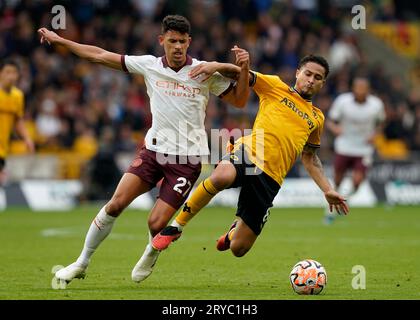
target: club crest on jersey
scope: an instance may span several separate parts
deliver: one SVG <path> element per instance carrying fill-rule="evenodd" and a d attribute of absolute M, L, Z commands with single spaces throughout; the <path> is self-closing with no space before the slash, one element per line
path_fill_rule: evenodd
<path fill-rule="evenodd" d="M 131 166 L 135 168 L 140 166 L 142 164 L 142 160 L 141 158 L 137 158 L 133 160 Z"/>
<path fill-rule="evenodd" d="M 290 109 L 297 115 L 305 121 L 306 121 L 308 125 L 310 130 L 312 130 L 315 126 L 314 122 L 312 121 L 307 113 L 302 111 L 298 108 L 294 102 L 285 97 L 280 101 L 280 102 L 285 105 Z"/>

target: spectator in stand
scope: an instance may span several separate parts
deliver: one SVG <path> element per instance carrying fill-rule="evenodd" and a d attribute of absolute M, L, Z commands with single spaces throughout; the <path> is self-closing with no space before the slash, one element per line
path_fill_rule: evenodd
<path fill-rule="evenodd" d="M 253 57 L 252 67 L 269 74 L 278 74 L 290 85 L 294 80 L 293 67 L 298 59 L 310 52 L 325 56 L 331 53 L 332 74 L 328 83 L 323 90 L 332 100 L 341 93 L 351 90 L 347 84 L 360 64 L 354 61 L 364 62 L 358 51 L 359 46 L 356 38 L 341 31 L 343 15 L 348 16 L 348 10 L 342 10 L 328 0 L 278 1 L 267 0 L 233 1 L 153 1 L 141 0 L 119 1 L 89 1 L 75 0 L 66 5 L 66 30 L 60 30 L 60 34 L 74 40 L 102 47 L 106 46 L 113 51 L 141 54 L 164 55 L 161 49 L 156 43 L 154 35 L 159 33 L 159 20 L 169 13 L 184 13 L 191 18 L 194 40 L 190 48 L 192 54 L 203 60 L 225 61 L 229 58 L 226 54 L 236 41 L 247 49 Z M 72 150 L 71 141 L 76 139 L 75 123 L 80 119 L 87 119 L 94 128 L 94 138 L 98 139 L 103 127 L 111 125 L 119 126 L 123 120 L 136 116 L 136 127 L 130 126 L 138 135 L 144 134 L 151 125 L 149 104 L 141 102 L 145 95 L 142 78 L 109 71 L 75 59 L 66 49 L 56 51 L 38 46 L 34 30 L 51 22 L 52 0 L 39 1 L 0 1 L 0 59 L 11 57 L 23 66 L 19 86 L 25 92 L 27 113 L 33 122 L 43 114 L 41 106 L 43 98 L 52 89 L 55 93 L 57 116 L 61 122 L 62 118 L 69 124 L 60 129 L 55 141 L 58 150 Z M 392 98 L 392 108 L 402 101 L 407 102 L 407 93 L 403 92 L 397 96 L 392 89 L 401 85 L 386 73 L 386 66 L 381 65 L 363 68 L 372 84 L 372 92 L 386 99 Z M 415 10 L 406 10 L 419 5 L 414 1 L 389 1 L 370 4 L 369 10 L 377 21 L 393 21 L 416 14 Z M 207 124 L 219 128 L 226 116 L 240 119 L 244 116 L 252 121 L 257 107 L 255 96 L 251 95 L 247 107 L 239 112 L 232 113 L 224 102 L 210 99 L 211 109 Z M 331 153 L 327 153 L 331 146 L 324 148 L 321 160 L 327 160 Z M 93 103 L 99 108 L 94 112 L 87 111 Z M 401 138 L 412 141 L 411 131 Z M 414 104 L 410 102 L 408 112 L 414 113 Z M 419 126 L 419 119 L 415 118 L 413 126 Z M 413 79 L 420 78 L 414 69 Z"/>

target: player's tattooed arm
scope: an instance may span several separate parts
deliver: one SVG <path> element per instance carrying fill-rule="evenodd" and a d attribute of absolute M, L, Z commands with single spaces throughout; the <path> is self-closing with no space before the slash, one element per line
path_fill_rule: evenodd
<path fill-rule="evenodd" d="M 302 162 L 305 168 L 314 181 L 324 193 L 325 198 L 329 204 L 330 210 L 331 212 L 334 208 L 339 214 L 346 214 L 349 212 L 349 208 L 344 197 L 335 191 L 333 187 L 332 187 L 324 173 L 322 164 L 317 154 L 318 147 L 307 145 L 306 144 L 302 152 Z"/>
<path fill-rule="evenodd" d="M 333 189 L 328 180 L 325 176 L 322 164 L 317 154 L 318 147 L 306 144 L 303 149 L 301 159 L 303 164 L 305 168 L 308 173 L 321 189 L 324 192 L 328 192 L 326 191 Z"/>
<path fill-rule="evenodd" d="M 306 144 L 303 149 L 303 153 L 314 154 L 316 154 L 319 148 L 317 145 L 317 147 L 307 144 Z"/>
<path fill-rule="evenodd" d="M 302 156 L 303 158 L 304 156 L 304 154 L 312 158 L 312 162 L 314 166 L 322 171 L 323 171 L 323 168 L 322 163 L 320 159 L 317 154 L 319 147 L 314 147 L 309 145 L 305 145 L 303 149 Z"/>

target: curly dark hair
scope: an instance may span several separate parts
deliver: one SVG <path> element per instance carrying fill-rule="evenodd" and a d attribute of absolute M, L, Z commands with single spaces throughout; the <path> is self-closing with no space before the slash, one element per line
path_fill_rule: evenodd
<path fill-rule="evenodd" d="M 163 34 L 170 30 L 180 32 L 178 33 L 185 34 L 190 34 L 191 27 L 189 22 L 188 19 L 180 15 L 168 15 L 163 19 L 162 24 L 162 34 Z"/>
<path fill-rule="evenodd" d="M 328 74 L 329 74 L 330 68 L 328 63 L 326 59 L 321 56 L 311 54 L 304 57 L 299 61 L 298 68 L 299 69 L 305 65 L 309 62 L 312 62 L 321 65 L 325 70 L 325 74 L 324 78 L 327 78 Z"/>

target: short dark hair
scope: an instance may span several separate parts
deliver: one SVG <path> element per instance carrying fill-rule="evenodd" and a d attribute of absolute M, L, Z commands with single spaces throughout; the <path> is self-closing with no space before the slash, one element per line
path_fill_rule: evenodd
<path fill-rule="evenodd" d="M 4 67 L 8 65 L 11 65 L 15 67 L 18 71 L 19 73 L 20 69 L 20 68 L 17 62 L 13 60 L 9 59 L 3 59 L 5 60 L 0 60 L 0 70 L 3 70 Z"/>
<path fill-rule="evenodd" d="M 357 80 L 361 80 L 367 82 L 370 86 L 370 81 L 368 76 L 361 74 L 359 75 L 355 75 L 351 80 L 351 85 L 353 85 Z"/>
<path fill-rule="evenodd" d="M 163 34 L 170 30 L 180 32 L 178 33 L 185 34 L 190 34 L 191 27 L 189 22 L 188 19 L 180 15 L 168 15 L 163 19 L 162 24 L 162 34 Z"/>
<path fill-rule="evenodd" d="M 311 54 L 304 57 L 299 61 L 298 68 L 299 69 L 305 65 L 309 62 L 312 62 L 321 65 L 325 70 L 325 77 L 323 78 L 327 78 L 328 75 L 330 70 L 329 65 L 326 59 L 321 56 Z"/>

